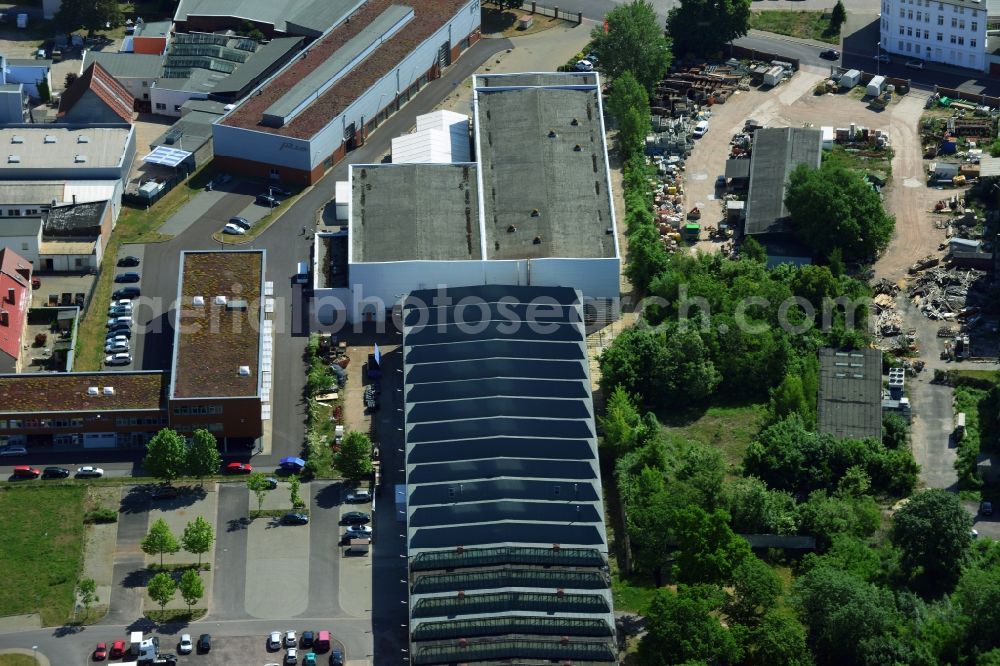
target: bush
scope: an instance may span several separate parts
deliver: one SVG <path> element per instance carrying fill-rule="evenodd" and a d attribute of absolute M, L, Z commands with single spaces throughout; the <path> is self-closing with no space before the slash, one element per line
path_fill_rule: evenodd
<path fill-rule="evenodd" d="M 35 334 L 34 343 L 34 347 L 41 347 L 45 345 L 47 341 L 47 333 L 40 333 Z"/>
<path fill-rule="evenodd" d="M 116 510 L 108 508 L 102 508 L 89 511 L 85 514 L 84 519 L 85 523 L 115 523 L 118 519 L 118 513 Z"/>

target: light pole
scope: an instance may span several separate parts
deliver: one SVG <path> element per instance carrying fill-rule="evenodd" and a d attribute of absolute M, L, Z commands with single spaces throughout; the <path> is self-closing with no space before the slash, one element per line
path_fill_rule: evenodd
<path fill-rule="evenodd" d="M 880 42 L 877 42 L 876 47 L 876 56 L 875 54 L 876 61 L 877 75 L 880 75 Z"/>

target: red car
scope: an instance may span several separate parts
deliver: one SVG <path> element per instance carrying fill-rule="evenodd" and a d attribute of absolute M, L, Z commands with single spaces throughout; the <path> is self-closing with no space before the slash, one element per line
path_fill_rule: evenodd
<path fill-rule="evenodd" d="M 249 463 L 233 462 L 226 465 L 225 469 L 228 473 L 239 474 L 249 474 L 253 472 L 252 467 Z"/>
<path fill-rule="evenodd" d="M 18 465 L 13 468 L 13 476 L 17 478 L 24 478 L 33 479 L 39 477 L 41 473 L 39 469 L 24 465 Z"/>
<path fill-rule="evenodd" d="M 110 658 L 113 659 L 120 658 L 124 655 L 125 651 L 125 642 L 122 640 L 114 640 L 110 653 Z"/>
<path fill-rule="evenodd" d="M 97 643 L 96 647 L 93 653 L 93 661 L 102 661 L 106 659 L 108 651 L 107 648 L 107 644 L 103 642 Z"/>

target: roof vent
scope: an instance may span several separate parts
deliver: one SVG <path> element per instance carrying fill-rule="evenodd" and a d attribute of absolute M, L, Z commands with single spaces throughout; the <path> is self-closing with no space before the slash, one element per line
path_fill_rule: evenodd
<path fill-rule="evenodd" d="M 14 144 L 23 144 L 24 140 L 23 136 L 17 135 L 15 135 L 11 137 L 11 143 Z"/>
<path fill-rule="evenodd" d="M 114 387 L 110 386 L 104 386 L 103 389 L 103 395 L 106 396 L 113 396 L 115 393 Z"/>
<path fill-rule="evenodd" d="M 90 140 L 89 136 L 83 135 L 78 135 L 77 139 L 77 143 L 81 144 L 85 144 L 90 142 Z"/>
<path fill-rule="evenodd" d="M 579 126 L 579 122 L 578 119 L 574 118 L 573 118 L 571 122 L 571 125 L 574 126 Z"/>
<path fill-rule="evenodd" d="M 205 303 L 204 297 L 200 295 L 197 295 L 192 298 L 192 301 L 193 305 L 199 306 L 203 306 Z"/>
<path fill-rule="evenodd" d="M 56 137 L 53 135 L 45 135 L 44 139 L 44 143 L 47 144 L 52 144 L 56 143 Z"/>
<path fill-rule="evenodd" d="M 510 233 L 516 232 L 517 228 L 515 225 L 512 224 L 507 227 L 507 232 Z"/>
<path fill-rule="evenodd" d="M 241 365 L 243 366 L 239 366 L 238 372 L 239 376 L 249 376 L 250 374 L 250 370 L 249 366 L 245 365 Z"/>
<path fill-rule="evenodd" d="M 97 396 L 99 393 L 99 388 L 96 386 L 92 386 L 88 387 L 87 392 L 88 396 Z"/>
<path fill-rule="evenodd" d="M 8 163 L 19 163 L 21 162 L 21 158 L 19 155 L 11 154 L 8 157 Z"/>
<path fill-rule="evenodd" d="M 537 208 L 532 210 L 530 214 L 531 218 L 536 218 L 540 216 L 540 212 Z"/>
<path fill-rule="evenodd" d="M 87 162 L 87 155 L 78 154 L 76 155 L 75 156 L 75 163 L 83 163 Z"/>
<path fill-rule="evenodd" d="M 548 133 L 548 137 L 551 138 L 557 138 L 557 134 L 554 129 L 550 129 Z"/>
<path fill-rule="evenodd" d="M 215 295 L 214 303 L 217 305 L 225 305 L 227 302 L 227 297 L 224 295 L 217 295 L 216 297 Z"/>
<path fill-rule="evenodd" d="M 248 309 L 248 302 L 244 299 L 234 299 L 227 303 L 227 310 L 234 311 L 244 311 Z"/>
<path fill-rule="evenodd" d="M 580 144 L 576 144 L 574 147 L 574 152 L 579 152 L 583 149 L 582 148 Z"/>
<path fill-rule="evenodd" d="M 536 245 L 541 244 L 543 238 L 539 235 L 534 237 L 533 242 Z"/>

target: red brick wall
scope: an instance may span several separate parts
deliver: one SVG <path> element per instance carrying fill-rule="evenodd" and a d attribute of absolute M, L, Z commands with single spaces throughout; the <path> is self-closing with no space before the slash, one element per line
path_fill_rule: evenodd
<path fill-rule="evenodd" d="M 266 179 L 270 179 L 270 171 L 276 165 L 228 156 L 214 156 L 214 163 L 217 169 L 223 171 L 230 171 L 248 176 Z M 314 182 L 311 172 L 284 167 L 276 167 L 279 169 L 281 182 L 291 184 L 308 185 Z"/>
<path fill-rule="evenodd" d="M 239 399 L 171 400 L 168 409 L 169 426 L 188 433 L 192 430 L 203 427 L 207 429 L 209 424 L 221 423 L 224 430 L 212 432 L 218 437 L 243 437 L 256 438 L 262 435 L 261 404 L 260 399 L 252 398 Z M 204 405 L 223 406 L 222 414 L 210 414 L 182 415 L 174 413 L 174 408 L 180 406 L 192 407 Z"/>

